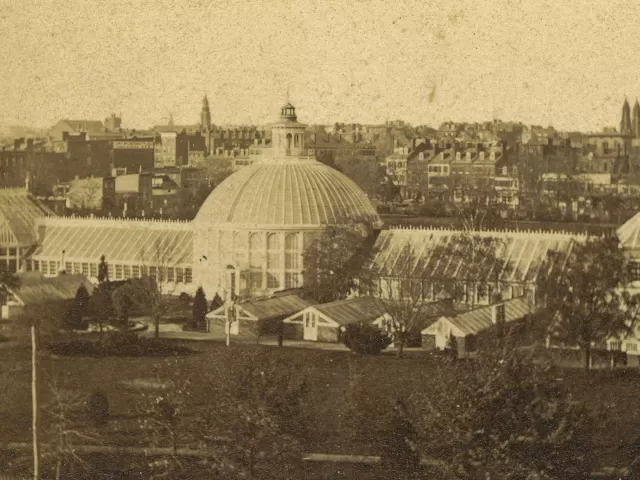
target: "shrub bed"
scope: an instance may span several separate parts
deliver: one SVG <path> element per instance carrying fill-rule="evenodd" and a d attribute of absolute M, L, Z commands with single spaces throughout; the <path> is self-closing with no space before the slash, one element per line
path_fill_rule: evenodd
<path fill-rule="evenodd" d="M 98 341 L 94 341 L 82 339 L 74 339 L 66 341 L 51 342 L 45 346 L 50 353 L 61 356 L 120 357 L 156 357 L 187 355 L 195 351 L 186 346 L 177 344 L 170 340 L 138 337 L 136 334 L 127 332 L 109 332 Z"/>
<path fill-rule="evenodd" d="M 369 355 L 376 355 L 381 353 L 391 342 L 390 338 L 376 327 L 371 325 L 357 324 L 348 324 L 342 336 L 343 344 L 352 351 L 360 354 Z"/>

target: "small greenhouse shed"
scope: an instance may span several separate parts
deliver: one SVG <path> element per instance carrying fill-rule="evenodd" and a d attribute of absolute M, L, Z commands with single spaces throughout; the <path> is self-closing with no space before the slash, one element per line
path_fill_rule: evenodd
<path fill-rule="evenodd" d="M 277 293 L 271 296 L 251 299 L 242 302 L 226 303 L 206 315 L 209 331 L 217 327 L 225 327 L 230 320 L 230 335 L 236 335 L 259 336 L 279 333 L 282 320 L 287 317 L 310 306 L 314 302 L 301 298 L 297 293 Z"/>
<path fill-rule="evenodd" d="M 487 334 L 497 325 L 501 323 L 507 324 L 527 318 L 534 310 L 528 301 L 523 298 L 518 298 L 493 305 L 479 308 L 454 316 L 442 316 L 434 323 L 422 331 L 422 340 L 423 348 L 430 350 L 442 350 L 451 346 L 452 340 L 460 356 L 464 356 L 477 350 L 478 342 L 483 335 Z"/>
<path fill-rule="evenodd" d="M 27 316 L 47 314 L 51 318 L 59 313 L 64 313 L 74 300 L 79 287 L 83 284 L 90 296 L 95 286 L 82 274 L 66 275 L 59 275 L 55 277 L 44 277 L 40 272 L 28 272 L 16 275 L 21 283 L 17 289 L 9 289 L 6 304 L 2 306 L 2 320 L 12 320 Z"/>
<path fill-rule="evenodd" d="M 346 325 L 353 323 L 366 323 L 370 324 L 379 323 L 388 316 L 385 310 L 384 302 L 374 297 L 363 296 L 322 304 L 312 305 L 290 316 L 283 321 L 285 338 L 297 340 L 303 340 L 329 342 L 339 342 L 341 338 L 341 332 Z"/>

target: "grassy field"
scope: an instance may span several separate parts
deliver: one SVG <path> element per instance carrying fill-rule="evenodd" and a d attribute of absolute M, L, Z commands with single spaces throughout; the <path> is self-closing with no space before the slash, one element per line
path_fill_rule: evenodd
<path fill-rule="evenodd" d="M 430 391 L 442 378 L 456 375 L 456 364 L 421 352 L 412 352 L 411 357 L 399 360 L 392 356 L 362 357 L 346 352 L 271 347 L 255 345 L 233 345 L 228 348 L 217 342 L 183 342 L 198 352 L 193 355 L 173 358 L 83 358 L 42 356 L 40 363 L 41 375 L 45 382 L 55 381 L 61 388 L 87 397 L 96 390 L 104 390 L 108 396 L 113 420 L 102 433 L 104 442 L 111 445 L 140 445 L 144 443 L 136 419 L 147 394 L 162 392 L 162 385 L 192 379 L 193 393 L 182 411 L 189 412 L 204 408 L 216 410 L 216 398 L 207 398 L 204 372 L 214 371 L 258 350 L 267 350 L 268 356 L 299 366 L 310 386 L 306 408 L 311 433 L 304 449 L 310 453 L 323 453 L 377 455 L 380 449 L 375 437 L 354 438 L 349 427 L 348 399 L 349 379 L 359 375 L 371 416 L 392 405 L 398 397 L 405 397 L 415 390 Z M 636 401 L 640 386 L 640 376 L 637 371 L 623 372 L 597 372 L 588 381 L 580 370 L 562 371 L 562 382 L 569 387 L 577 399 L 604 408 L 606 415 L 595 440 L 598 445 L 598 456 L 605 465 L 626 466 L 629 456 L 618 446 L 622 443 L 629 443 L 640 435 L 640 409 Z M 3 346 L 0 350 L 0 372 L 3 388 L 0 398 L 0 442 L 15 441 L 30 442 L 30 352 L 28 346 Z M 42 391 L 42 405 L 47 405 L 51 392 L 45 387 Z"/>

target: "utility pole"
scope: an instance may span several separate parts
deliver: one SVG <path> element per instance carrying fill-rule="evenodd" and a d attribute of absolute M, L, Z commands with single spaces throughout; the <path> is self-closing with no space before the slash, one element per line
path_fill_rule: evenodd
<path fill-rule="evenodd" d="M 33 480 L 39 480 L 39 463 L 40 457 L 38 435 L 38 387 L 37 374 L 38 352 L 38 331 L 37 324 L 38 320 L 34 319 L 31 326 L 32 356 L 32 432 L 33 454 Z"/>

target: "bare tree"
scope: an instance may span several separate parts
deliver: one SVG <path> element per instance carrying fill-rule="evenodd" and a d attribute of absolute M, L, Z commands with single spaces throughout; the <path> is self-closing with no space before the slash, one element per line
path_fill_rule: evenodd
<path fill-rule="evenodd" d="M 69 195 L 69 199 L 71 204 L 71 208 L 78 208 L 82 210 L 101 210 L 100 202 L 103 185 L 102 184 L 102 178 L 89 178 L 87 179 L 82 179 L 77 181 L 76 188 L 72 188 Z"/>
<path fill-rule="evenodd" d="M 73 475 L 77 465 L 85 469 L 88 465 L 75 451 L 74 445 L 78 443 L 83 445 L 96 443 L 100 440 L 96 433 L 87 431 L 89 427 L 82 420 L 81 414 L 85 408 L 85 398 L 80 395 L 61 388 L 53 379 L 49 384 L 49 388 L 52 398 L 50 404 L 44 409 L 47 414 L 44 419 L 47 425 L 44 434 L 49 441 L 42 456 L 43 462 L 52 462 L 56 480 L 60 480 L 68 468 L 68 474 Z"/>
<path fill-rule="evenodd" d="M 141 260 L 146 270 L 145 274 L 140 278 L 131 280 L 114 292 L 114 297 L 118 298 L 118 304 L 122 306 L 125 297 L 133 307 L 143 311 L 153 319 L 154 323 L 155 337 L 159 338 L 159 328 L 161 319 L 171 308 L 171 303 L 167 297 L 173 293 L 175 288 L 169 288 L 169 272 L 171 268 L 175 276 L 175 268 L 178 262 L 173 255 L 177 245 L 175 240 L 164 242 L 157 240 L 153 246 L 151 255 L 147 255 L 143 249 L 140 254 Z"/>
<path fill-rule="evenodd" d="M 182 413 L 187 409 L 186 400 L 190 394 L 192 382 L 188 376 L 181 378 L 177 381 L 170 381 L 164 384 L 163 391 L 150 393 L 138 392 L 143 401 L 137 405 L 139 426 L 146 436 L 148 443 L 151 447 L 161 447 L 169 444 L 173 452 L 171 457 L 164 465 L 164 471 L 156 475 L 152 478 L 170 478 L 182 466 L 178 458 L 180 435 L 185 427 Z"/>
<path fill-rule="evenodd" d="M 423 278 L 412 276 L 413 268 L 419 259 L 419 255 L 410 243 L 406 243 L 401 250 L 394 266 L 394 275 L 389 275 L 389 272 L 373 270 L 371 267 L 362 274 L 367 278 L 367 283 L 373 286 L 373 293 L 384 302 L 385 309 L 389 316 L 386 325 L 394 340 L 398 358 L 402 358 L 408 335 L 420 328 L 425 309 L 428 304 L 425 300 L 423 290 Z"/>

